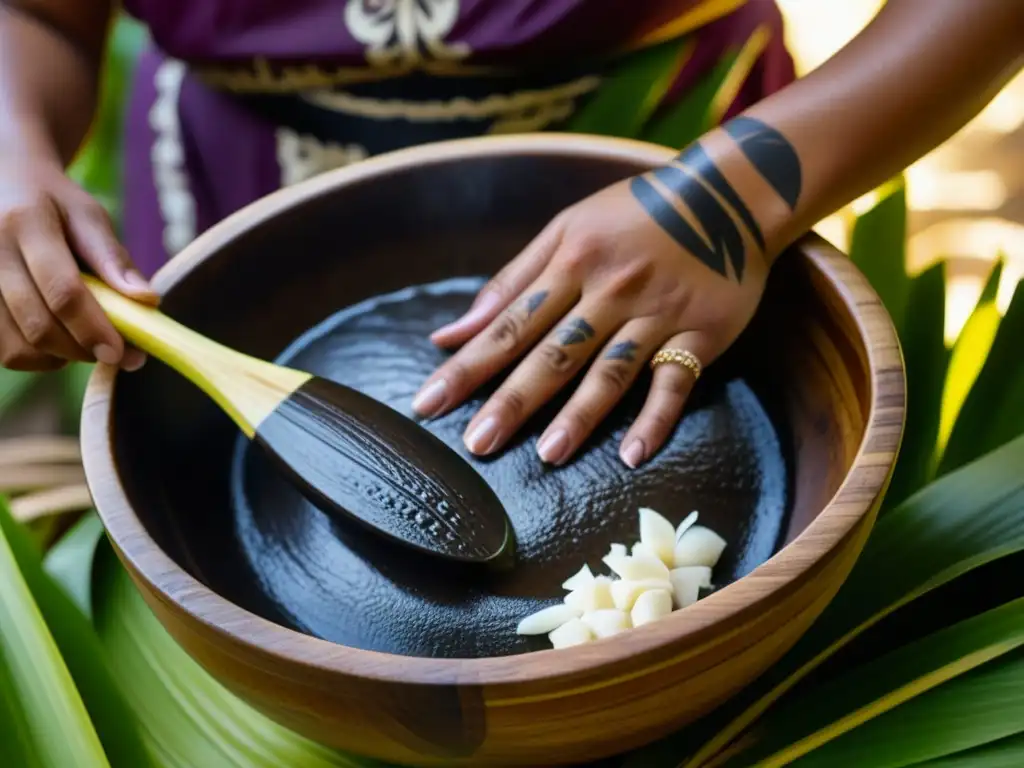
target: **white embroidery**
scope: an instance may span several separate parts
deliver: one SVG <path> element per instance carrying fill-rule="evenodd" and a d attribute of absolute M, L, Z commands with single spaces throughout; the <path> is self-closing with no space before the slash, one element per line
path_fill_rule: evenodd
<path fill-rule="evenodd" d="M 287 128 L 279 128 L 276 133 L 277 145 L 277 158 L 281 171 L 281 183 L 282 187 L 297 183 L 329 170 L 345 166 L 366 158 L 369 152 L 362 146 L 354 143 L 344 146 L 331 142 L 324 143 L 312 136 L 299 134 Z"/>
<path fill-rule="evenodd" d="M 161 64 L 154 76 L 154 83 L 157 94 L 148 114 L 149 123 L 155 134 L 151 157 L 156 192 L 164 226 L 162 240 L 168 256 L 173 256 L 195 238 L 196 230 L 196 205 L 189 188 L 179 117 L 179 96 L 186 69 L 184 62 L 168 59 Z"/>
<path fill-rule="evenodd" d="M 367 46 L 366 59 L 371 65 L 381 67 L 398 65 L 413 68 L 429 57 L 440 60 L 457 61 L 466 58 L 472 52 L 466 43 L 447 43 L 444 39 L 452 30 L 459 15 L 460 0 L 348 0 L 345 11 L 346 26 L 355 39 Z"/>
<path fill-rule="evenodd" d="M 576 99 L 597 89 L 601 82 L 597 76 L 587 76 L 565 83 L 540 89 L 519 91 L 508 94 L 491 94 L 479 99 L 456 97 L 446 101 L 434 100 L 412 101 L 397 99 L 383 100 L 354 94 L 346 91 L 316 90 L 301 94 L 301 98 L 320 107 L 336 112 L 368 118 L 385 120 L 402 119 L 412 122 L 452 122 L 462 120 L 481 120 L 492 119 L 503 123 L 525 121 L 546 123 L 568 116 L 574 108 Z"/>

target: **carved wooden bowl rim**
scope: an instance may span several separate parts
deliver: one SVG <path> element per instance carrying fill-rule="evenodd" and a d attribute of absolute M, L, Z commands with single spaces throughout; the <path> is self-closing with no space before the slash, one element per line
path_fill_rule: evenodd
<path fill-rule="evenodd" d="M 156 598 L 213 630 L 231 645 L 240 644 L 261 655 L 316 672 L 411 684 L 515 685 L 568 676 L 604 674 L 608 686 L 638 673 L 646 663 L 666 666 L 682 662 L 719 633 L 735 632 L 813 575 L 872 510 L 888 481 L 903 430 L 905 385 L 902 360 L 892 322 L 868 282 L 846 257 L 817 235 L 808 235 L 795 245 L 833 287 L 854 319 L 867 355 L 870 379 L 870 403 L 866 428 L 849 472 L 828 505 L 796 538 L 752 572 L 688 608 L 641 628 L 566 650 L 543 650 L 515 656 L 466 659 L 408 657 L 347 647 L 278 625 L 229 602 L 184 571 L 156 544 L 134 512 L 117 472 L 110 433 L 116 368 L 97 364 L 87 387 L 81 431 L 85 469 L 97 511 L 119 555 L 156 594 Z M 223 220 L 198 237 L 154 276 L 153 286 L 164 295 L 236 235 L 334 189 L 414 167 L 473 158 L 519 155 L 609 159 L 650 167 L 668 161 L 676 152 L 661 146 L 630 140 L 573 134 L 544 133 L 451 140 L 391 152 L 313 178 L 268 195 Z M 627 659 L 629 672 L 614 669 Z"/>

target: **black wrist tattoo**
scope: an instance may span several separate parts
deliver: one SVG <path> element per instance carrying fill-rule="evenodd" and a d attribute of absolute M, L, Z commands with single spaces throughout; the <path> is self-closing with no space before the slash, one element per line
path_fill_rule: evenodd
<path fill-rule="evenodd" d="M 787 204 L 791 210 L 795 209 L 802 189 L 802 172 L 800 162 L 795 150 L 788 140 L 778 131 L 759 120 L 749 117 L 740 116 L 733 119 L 723 126 L 723 130 L 735 141 L 751 163 Z"/>
<path fill-rule="evenodd" d="M 746 229 L 760 250 L 765 250 L 765 239 L 760 227 L 745 203 L 699 142 L 679 154 L 671 164 L 632 179 L 630 185 L 631 193 L 657 224 L 679 244 L 710 268 L 723 276 L 728 276 L 727 263 L 738 281 L 742 280 L 747 258 L 742 230 Z M 795 208 L 801 189 L 802 177 L 799 159 L 794 149 L 778 131 L 753 118 L 739 116 L 722 128 L 738 145 L 746 157 L 791 208 Z M 688 222 L 673 205 L 672 197 L 687 208 L 702 232 Z M 654 178 L 667 192 L 667 196 L 649 179 Z"/>

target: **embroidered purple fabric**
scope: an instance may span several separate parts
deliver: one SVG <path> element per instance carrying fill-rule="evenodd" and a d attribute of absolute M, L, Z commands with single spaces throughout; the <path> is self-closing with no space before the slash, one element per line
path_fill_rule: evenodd
<path fill-rule="evenodd" d="M 323 171 L 391 150 L 432 141 L 473 135 L 559 129 L 593 91 L 615 60 L 607 54 L 712 0 L 645 0 L 644 4 L 609 0 L 287 0 L 125 0 L 125 9 L 148 26 L 152 41 L 138 63 L 126 128 L 124 241 L 140 269 L 149 276 L 206 228 L 259 197 Z M 670 90 L 668 100 L 679 98 L 729 50 L 745 43 L 756 28 L 767 25 L 772 35 L 725 117 L 732 115 L 795 79 L 793 63 L 784 46 L 782 19 L 773 0 L 748 0 L 737 9 L 691 32 L 697 45 Z"/>

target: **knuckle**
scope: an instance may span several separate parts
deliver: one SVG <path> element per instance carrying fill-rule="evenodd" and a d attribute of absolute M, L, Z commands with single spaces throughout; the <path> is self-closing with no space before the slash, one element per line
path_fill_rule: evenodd
<path fill-rule="evenodd" d="M 561 374 L 565 374 L 571 371 L 577 364 L 573 357 L 571 356 L 557 343 L 548 341 L 541 344 L 538 348 L 538 360 L 545 367 L 549 373 Z"/>
<path fill-rule="evenodd" d="M 649 435 L 654 436 L 659 440 L 670 434 L 675 427 L 677 419 L 666 411 L 658 410 L 651 414 L 648 419 L 645 432 Z"/>
<path fill-rule="evenodd" d="M 495 320 L 488 333 L 488 338 L 490 342 L 504 352 L 511 352 L 517 347 L 522 337 L 523 321 L 511 308 Z"/>
<path fill-rule="evenodd" d="M 559 421 L 563 422 L 568 433 L 575 436 L 579 439 L 591 433 L 599 420 L 597 409 L 594 403 L 588 400 L 581 400 L 565 410 L 559 417 Z"/>
<path fill-rule="evenodd" d="M 523 393 L 513 386 L 507 386 L 496 392 L 493 399 L 497 410 L 504 413 L 513 421 L 518 422 L 527 413 L 527 400 Z"/>
<path fill-rule="evenodd" d="M 608 278 L 603 291 L 610 297 L 615 298 L 632 296 L 649 284 L 653 275 L 654 265 L 645 259 L 635 259 L 627 262 L 618 267 Z"/>
<path fill-rule="evenodd" d="M 599 366 L 596 371 L 598 385 L 601 390 L 612 395 L 619 396 L 627 390 L 632 382 L 633 372 L 628 364 L 617 362 Z"/>
<path fill-rule="evenodd" d="M 43 344 L 52 336 L 55 326 L 48 317 L 44 317 L 39 314 L 33 313 L 22 321 L 20 325 L 21 332 L 28 344 L 33 347 L 37 347 Z"/>
<path fill-rule="evenodd" d="M 63 315 L 72 313 L 79 308 L 85 293 L 84 286 L 75 273 L 54 276 L 43 289 L 43 296 L 46 303 L 56 314 Z"/>
<path fill-rule="evenodd" d="M 574 237 L 563 246 L 559 260 L 560 269 L 571 274 L 576 274 L 585 270 L 593 264 L 603 249 L 603 244 L 598 236 L 587 233 Z"/>

